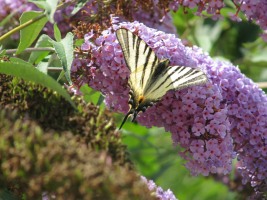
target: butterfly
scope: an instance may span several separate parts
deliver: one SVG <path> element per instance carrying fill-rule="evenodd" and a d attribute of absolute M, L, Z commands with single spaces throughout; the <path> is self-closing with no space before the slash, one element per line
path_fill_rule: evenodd
<path fill-rule="evenodd" d="M 139 36 L 124 28 L 121 28 L 116 31 L 116 36 L 122 49 L 125 61 L 127 66 L 130 71 L 130 75 L 128 80 L 128 84 L 130 88 L 129 95 L 130 97 L 128 103 L 130 108 L 123 120 L 119 129 L 121 129 L 129 116 L 133 115 L 132 122 L 134 122 L 139 112 L 145 112 L 147 108 L 154 105 L 158 101 L 170 90 L 180 90 L 190 86 L 202 84 L 207 81 L 207 76 L 203 71 L 189 67 L 181 66 L 170 66 L 170 59 L 159 60 L 155 53 Z"/>

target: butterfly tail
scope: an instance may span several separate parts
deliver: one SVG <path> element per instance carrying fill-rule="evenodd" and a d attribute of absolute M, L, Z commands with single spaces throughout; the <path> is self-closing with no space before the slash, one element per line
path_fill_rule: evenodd
<path fill-rule="evenodd" d="M 133 112 L 131 109 L 126 115 L 123 120 L 120 126 L 119 130 L 120 130 L 130 115 L 134 113 Z"/>

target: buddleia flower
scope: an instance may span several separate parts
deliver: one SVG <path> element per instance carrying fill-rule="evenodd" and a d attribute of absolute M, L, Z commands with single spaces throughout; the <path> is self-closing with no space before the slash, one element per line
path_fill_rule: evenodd
<path fill-rule="evenodd" d="M 141 176 L 141 180 L 146 184 L 149 190 L 150 192 L 151 190 L 152 195 L 156 196 L 157 199 L 162 200 L 177 200 L 177 199 L 171 190 L 169 189 L 166 191 L 165 191 L 159 186 L 157 186 L 153 180 L 149 180 L 143 176 Z"/>
<path fill-rule="evenodd" d="M 114 31 L 122 27 L 140 36 L 152 49 L 160 59 L 169 59 L 171 65 L 188 66 L 201 69 L 207 74 L 209 81 L 204 85 L 192 87 L 178 91 L 170 91 L 157 103 L 142 113 L 137 118 L 138 123 L 147 127 L 158 126 L 170 132 L 174 145 L 179 145 L 185 149 L 179 153 L 187 161 L 185 165 L 193 175 L 201 174 L 206 176 L 211 173 L 228 174 L 232 168 L 232 160 L 237 157 L 241 162 L 239 169 L 244 182 L 250 182 L 254 188 L 265 184 L 266 172 L 266 150 L 267 98 L 263 91 L 248 78 L 243 75 L 237 67 L 228 62 L 215 60 L 196 46 L 190 47 L 184 46 L 181 40 L 174 35 L 146 27 L 143 23 L 136 22 L 130 23 L 122 23 L 116 24 L 101 33 L 103 34 L 94 40 L 85 40 L 85 44 L 88 48 L 90 57 L 86 58 L 88 64 L 81 66 L 89 72 L 83 78 L 83 83 L 87 83 L 93 88 L 102 92 L 105 96 L 105 102 L 108 108 L 115 111 L 124 113 L 128 111 L 129 88 L 127 84 L 129 72 L 124 59 L 121 48 L 116 38 Z"/>

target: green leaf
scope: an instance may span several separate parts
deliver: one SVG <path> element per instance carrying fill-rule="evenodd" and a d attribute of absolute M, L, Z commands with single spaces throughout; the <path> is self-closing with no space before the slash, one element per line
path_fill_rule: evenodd
<path fill-rule="evenodd" d="M 40 8 L 45 10 L 45 13 L 47 17 L 51 23 L 54 23 L 54 14 L 57 8 L 58 0 L 41 0 L 35 1 L 37 0 L 31 0 L 30 2 L 34 3 L 35 4 Z"/>
<path fill-rule="evenodd" d="M 59 0 L 46 0 L 46 1 L 49 6 L 49 10 L 45 10 L 47 11 L 47 15 L 49 16 L 49 21 L 52 23 L 54 23 L 54 14 L 57 8 L 57 7 Z"/>
<path fill-rule="evenodd" d="M 75 46 L 79 47 L 84 43 L 84 39 L 75 39 Z"/>
<path fill-rule="evenodd" d="M 32 66 L 33 65 L 29 65 L 29 63 L 19 58 L 15 57 L 10 57 L 9 60 L 13 63 L 15 63 L 19 64 Z"/>
<path fill-rule="evenodd" d="M 58 82 L 63 78 L 65 73 L 64 70 L 62 70 L 59 75 L 56 81 Z"/>
<path fill-rule="evenodd" d="M 27 0 L 32 3 L 33 3 L 39 8 L 43 10 L 45 10 L 46 7 L 48 7 L 46 2 L 44 1 L 46 0 Z"/>
<path fill-rule="evenodd" d="M 0 192 L 0 200 L 18 200 L 18 199 L 15 194 L 14 194 L 8 190 L 6 189 L 1 189 Z"/>
<path fill-rule="evenodd" d="M 38 84 L 42 85 L 55 91 L 63 97 L 75 108 L 77 108 L 76 107 L 67 91 L 58 83 L 51 77 L 46 75 L 35 68 L 30 64 L 22 61 L 18 59 L 14 59 L 13 62 L 0 62 L 0 73 L 2 73 L 10 75 L 21 78 L 27 81 L 32 81 Z"/>
<path fill-rule="evenodd" d="M 101 92 L 96 105 L 99 106 L 103 103 L 104 99 L 105 99 L 103 95 L 102 96 Z"/>
<path fill-rule="evenodd" d="M 80 87 L 79 91 L 83 93 L 84 99 L 87 103 L 90 102 L 91 102 L 95 105 L 100 105 L 102 102 L 103 101 L 101 96 L 102 96 L 100 92 L 94 90 L 87 85 L 89 84 L 85 84 L 81 87 Z"/>
<path fill-rule="evenodd" d="M 70 83 L 68 84 L 72 84 L 70 76 L 70 71 L 73 60 L 73 50 L 74 52 L 73 45 L 73 39 L 74 37 L 72 33 L 68 33 L 65 38 L 60 41 L 61 42 L 52 41 L 52 43 L 59 58 L 63 67 L 67 81 Z"/>
<path fill-rule="evenodd" d="M 20 31 L 20 41 L 16 54 L 18 54 L 20 53 L 32 44 L 38 36 L 41 31 L 46 23 L 47 23 L 47 18 L 45 17 L 43 17 L 30 25 L 26 27 Z M 28 12 L 24 12 L 20 18 L 20 24 L 22 24 L 31 20 L 42 15 L 42 12 L 30 11 Z"/>
<path fill-rule="evenodd" d="M 210 52 L 211 48 L 213 47 L 214 43 L 219 37 L 222 31 L 222 25 L 220 25 L 224 22 L 219 21 L 215 22 L 210 20 L 203 21 L 205 20 L 199 20 L 199 23 L 196 24 L 195 29 L 195 35 L 197 36 L 196 39 L 200 47 L 204 49 L 205 51 Z"/>
<path fill-rule="evenodd" d="M 243 44 L 244 48 L 242 48 L 242 51 L 246 59 L 252 62 L 267 62 L 267 46 L 266 42 L 264 42 L 262 38 L 258 38 L 256 41 L 252 42 L 245 43 Z"/>
<path fill-rule="evenodd" d="M 54 25 L 54 36 L 57 42 L 60 42 L 62 38 L 61 33 L 56 23 Z"/>
<path fill-rule="evenodd" d="M 71 14 L 72 15 L 76 14 L 79 10 L 83 8 L 86 3 L 90 1 L 88 0 L 78 0 L 78 1 L 75 6 Z"/>
<path fill-rule="evenodd" d="M 184 14 L 184 10 L 182 9 L 178 9 L 177 12 L 172 12 L 172 15 L 173 23 L 177 29 L 178 34 L 182 37 L 188 36 L 187 32 L 188 33 L 191 33 L 192 30 L 191 25 L 198 17 L 193 14 L 193 10 L 189 9 L 187 14 Z M 187 33 L 186 34 L 186 35 L 183 34 Z"/>
<path fill-rule="evenodd" d="M 37 64 L 47 56 L 50 52 L 51 51 L 34 51 L 30 54 L 29 61 L 29 62 L 33 64 Z M 51 43 L 52 39 L 47 35 L 41 35 L 38 40 L 35 46 L 36 48 L 43 47 L 53 47 L 53 45 Z"/>
<path fill-rule="evenodd" d="M 0 47 L 0 57 L 5 55 L 6 54 L 6 50 L 4 48 L 2 51 Z"/>
<path fill-rule="evenodd" d="M 41 72 L 45 74 L 47 74 L 48 70 L 48 62 L 41 62 L 37 65 L 36 69 L 37 69 Z"/>
<path fill-rule="evenodd" d="M 11 19 L 14 15 L 18 13 L 18 11 L 14 11 L 11 13 L 3 19 L 1 19 L 0 23 L 0 27 L 3 27 L 5 24 L 10 23 Z"/>

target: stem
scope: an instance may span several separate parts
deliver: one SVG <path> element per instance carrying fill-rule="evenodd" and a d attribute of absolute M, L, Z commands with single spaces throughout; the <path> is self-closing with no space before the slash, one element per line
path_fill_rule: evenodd
<path fill-rule="evenodd" d="M 41 51 L 54 51 L 54 48 L 50 47 L 41 47 L 39 48 L 28 48 L 24 50 L 24 52 L 28 52 Z M 17 49 L 9 49 L 8 51 L 7 49 L 5 53 L 8 54 L 12 54 L 16 53 Z"/>
<path fill-rule="evenodd" d="M 41 19 L 47 15 L 43 14 L 39 16 L 26 22 L 23 24 L 22 24 L 8 32 L 0 37 L 0 42 L 9 37 L 15 33 L 28 26 Z"/>
<path fill-rule="evenodd" d="M 0 37 L 0 42 L 9 37 L 13 34 L 28 26 L 41 19 L 47 16 L 44 13 L 39 16 L 32 19 L 22 24 L 8 32 Z M 71 1 L 69 2 L 63 3 L 57 6 L 56 10 L 61 9 L 69 5 L 75 1 Z"/>
<path fill-rule="evenodd" d="M 261 88 L 267 88 L 267 82 L 259 82 L 257 83 L 256 84 Z"/>
<path fill-rule="evenodd" d="M 61 67 L 48 67 L 48 71 L 62 71 L 64 69 Z"/>

